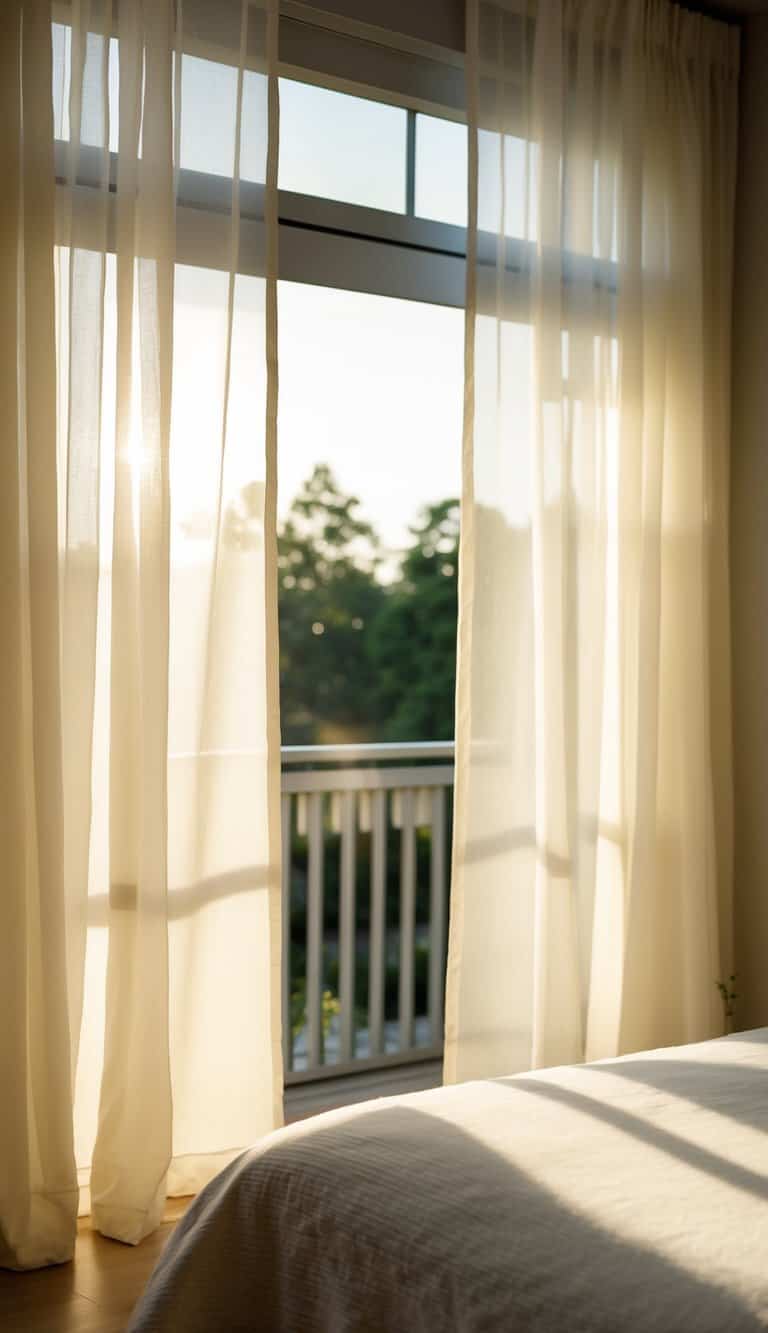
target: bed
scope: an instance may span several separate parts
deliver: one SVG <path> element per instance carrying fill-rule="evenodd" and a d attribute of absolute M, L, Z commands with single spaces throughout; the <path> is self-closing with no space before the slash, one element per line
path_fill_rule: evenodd
<path fill-rule="evenodd" d="M 198 1197 L 176 1229 L 131 1320 L 130 1333 L 240 1333 L 411 1333 L 458 1330 L 464 1333 L 622 1333 L 729 1333 L 768 1328 L 768 1028 L 695 1045 L 380 1100 L 319 1116 L 274 1133 L 235 1161 Z"/>

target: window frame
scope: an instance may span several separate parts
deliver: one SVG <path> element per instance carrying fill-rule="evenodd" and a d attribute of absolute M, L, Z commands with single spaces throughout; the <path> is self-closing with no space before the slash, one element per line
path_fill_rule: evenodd
<path fill-rule="evenodd" d="M 406 212 L 396 213 L 284 190 L 278 190 L 278 279 L 462 308 L 465 304 L 467 228 L 415 216 L 416 115 L 420 113 L 465 124 L 463 53 L 314 8 L 300 0 L 280 0 L 278 77 L 314 84 L 324 88 L 406 109 Z M 177 260 L 180 264 L 230 270 L 232 181 L 227 177 L 180 169 L 177 182 Z M 508 237 L 502 251 L 497 234 L 479 232 L 476 250 L 479 307 L 505 319 L 529 323 L 531 258 L 537 243 Z M 261 203 L 264 186 L 240 181 L 238 273 L 263 275 L 266 240 Z M 579 277 L 601 292 L 600 328 L 613 327 L 616 314 L 617 265 L 591 257 L 565 254 L 560 260 L 564 287 Z M 103 201 L 100 183 L 104 151 L 81 145 L 76 190 L 80 218 L 87 218 L 91 202 L 100 246 Z M 54 149 L 62 240 L 68 211 L 67 142 L 58 140 Z M 183 53 L 230 64 L 235 53 L 192 39 L 183 42 Z M 107 248 L 114 251 L 117 154 L 110 153 Z M 68 0 L 57 0 L 53 21 L 68 23 Z M 187 8 L 206 10 L 211 0 L 186 0 Z M 564 313 L 564 326 L 573 323 L 574 313 Z"/>

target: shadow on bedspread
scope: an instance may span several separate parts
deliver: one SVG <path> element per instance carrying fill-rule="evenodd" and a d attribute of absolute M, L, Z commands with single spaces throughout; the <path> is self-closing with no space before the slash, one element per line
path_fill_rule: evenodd
<path fill-rule="evenodd" d="M 236 1161 L 204 1191 L 175 1231 L 130 1326 L 130 1333 L 207 1333 L 258 1330 L 262 1333 L 496 1333 L 740 1333 L 768 1326 L 759 1312 L 768 1302 L 747 1301 L 705 1271 L 689 1272 L 654 1249 L 630 1242 L 595 1222 L 457 1124 L 412 1105 L 382 1105 L 357 1118 L 324 1125 L 323 1118 L 300 1134 L 280 1136 Z M 645 1123 L 598 1103 L 578 1110 L 606 1118 L 630 1135 L 646 1134 L 649 1148 L 679 1155 L 722 1182 L 731 1164 L 653 1130 Z M 766 1177 L 743 1172 L 730 1175 L 730 1184 L 766 1197 Z M 535 1098 L 574 1096 L 567 1090 L 530 1080 Z M 723 1227 L 739 1223 L 724 1217 Z"/>

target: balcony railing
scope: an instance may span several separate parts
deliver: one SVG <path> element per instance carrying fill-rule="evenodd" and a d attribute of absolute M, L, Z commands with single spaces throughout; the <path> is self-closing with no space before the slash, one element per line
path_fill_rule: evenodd
<path fill-rule="evenodd" d="M 283 1014 L 285 1080 L 288 1085 L 380 1067 L 441 1058 L 448 903 L 448 875 L 453 776 L 453 742 L 289 747 L 282 749 L 283 919 Z"/>

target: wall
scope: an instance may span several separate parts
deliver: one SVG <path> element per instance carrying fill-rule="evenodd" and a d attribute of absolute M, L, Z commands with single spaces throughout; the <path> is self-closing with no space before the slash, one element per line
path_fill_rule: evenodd
<path fill-rule="evenodd" d="M 465 17 L 463 0 L 309 0 L 309 4 L 316 4 L 322 9 L 350 18 L 363 21 L 430 42 L 460 51 L 464 50 Z"/>
<path fill-rule="evenodd" d="M 735 950 L 740 1000 L 739 1027 L 768 1025 L 768 20 L 767 16 L 748 20 L 743 30 L 740 105 L 740 140 L 736 222 L 733 369 L 733 421 L 731 499 L 731 572 L 733 627 L 735 831 Z"/>

